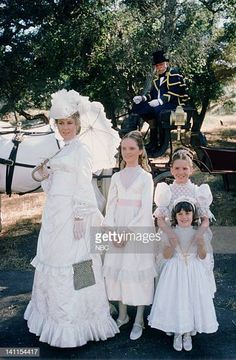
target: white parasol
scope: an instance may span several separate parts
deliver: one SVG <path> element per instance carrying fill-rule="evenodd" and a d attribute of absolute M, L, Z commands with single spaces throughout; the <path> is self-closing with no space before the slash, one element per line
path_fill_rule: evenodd
<path fill-rule="evenodd" d="M 117 131 L 115 131 L 112 127 L 111 121 L 107 118 L 102 104 L 98 102 L 90 102 L 88 97 L 82 96 L 77 92 L 73 90 L 68 91 L 64 89 L 52 95 L 52 107 L 50 111 L 50 117 L 56 119 L 69 117 L 70 116 L 77 111 L 79 112 L 81 121 L 81 130 L 79 136 L 81 142 L 87 145 L 93 160 L 93 167 L 92 171 L 95 172 L 99 170 L 113 168 L 116 164 L 115 154 L 117 154 L 117 150 L 120 143 L 120 139 Z"/>
<path fill-rule="evenodd" d="M 107 119 L 105 114 L 104 109 L 102 104 L 98 102 L 90 102 L 90 109 L 83 114 L 81 124 L 81 130 L 79 136 L 81 142 L 86 144 L 88 147 L 93 160 L 93 171 L 101 169 L 106 169 L 114 167 L 116 164 L 115 155 L 117 154 L 117 150 L 120 143 L 120 139 L 117 131 L 112 128 L 111 121 Z"/>

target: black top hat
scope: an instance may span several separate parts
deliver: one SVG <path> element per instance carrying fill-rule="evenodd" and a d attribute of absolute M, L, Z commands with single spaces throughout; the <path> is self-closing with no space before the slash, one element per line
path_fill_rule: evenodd
<path fill-rule="evenodd" d="M 163 62 L 167 62 L 170 60 L 167 58 L 166 57 L 163 50 L 158 50 L 156 51 L 152 54 L 153 56 L 153 65 L 155 65 Z"/>

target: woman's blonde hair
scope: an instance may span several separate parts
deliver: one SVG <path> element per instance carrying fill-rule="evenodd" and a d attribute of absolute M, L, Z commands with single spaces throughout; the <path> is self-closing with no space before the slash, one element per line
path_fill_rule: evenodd
<path fill-rule="evenodd" d="M 171 166 L 173 166 L 174 162 L 177 160 L 186 160 L 191 168 L 192 166 L 193 168 L 193 160 L 192 162 L 193 154 L 187 149 L 183 148 L 179 148 L 175 150 L 172 156 L 171 162 Z"/>
<path fill-rule="evenodd" d="M 143 151 L 142 152 L 139 156 L 138 162 L 141 167 L 148 172 L 151 172 L 151 168 L 148 163 L 148 159 L 147 154 L 145 149 L 141 132 L 140 132 L 136 130 L 128 133 L 122 138 L 121 143 L 119 147 L 119 159 L 120 169 L 121 169 L 125 168 L 126 164 L 126 163 L 123 159 L 121 151 L 121 145 L 123 140 L 127 139 L 131 139 L 135 141 L 139 149 Z"/>
<path fill-rule="evenodd" d="M 76 134 L 79 134 L 81 130 L 81 126 L 80 115 L 78 111 L 73 114 L 67 117 L 69 118 L 66 119 L 73 119 L 75 121 L 76 129 Z M 55 122 L 57 126 L 57 122 L 61 119 L 56 119 Z"/>

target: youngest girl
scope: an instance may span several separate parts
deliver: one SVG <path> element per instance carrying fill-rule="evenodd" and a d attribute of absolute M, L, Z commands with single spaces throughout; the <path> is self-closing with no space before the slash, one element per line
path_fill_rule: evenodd
<path fill-rule="evenodd" d="M 174 333 L 174 339 L 173 346 L 176 351 L 181 351 L 183 346 L 186 351 L 190 351 L 192 348 L 191 334 L 198 332 L 212 333 L 217 331 L 218 327 L 216 316 L 207 274 L 207 253 L 211 249 L 209 236 L 206 232 L 201 239 L 194 237 L 197 231 L 195 227 L 197 220 L 197 213 L 194 199 L 189 197 L 181 197 L 174 202 L 172 213 L 172 226 L 174 231 L 179 239 L 175 245 L 168 240 L 167 236 L 163 233 L 163 242 L 162 253 L 164 258 L 167 259 L 162 269 L 156 290 L 154 300 L 149 318 L 149 325 L 154 328 L 159 329 L 168 333 Z"/>

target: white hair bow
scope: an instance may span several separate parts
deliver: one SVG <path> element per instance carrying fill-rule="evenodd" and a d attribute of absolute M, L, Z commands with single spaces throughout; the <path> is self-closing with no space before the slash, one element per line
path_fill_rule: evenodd
<path fill-rule="evenodd" d="M 178 198 L 174 201 L 173 205 L 173 209 L 178 203 L 183 202 L 187 202 L 191 204 L 194 209 L 195 209 L 196 205 L 196 200 L 194 198 L 186 196 L 182 196 Z"/>

